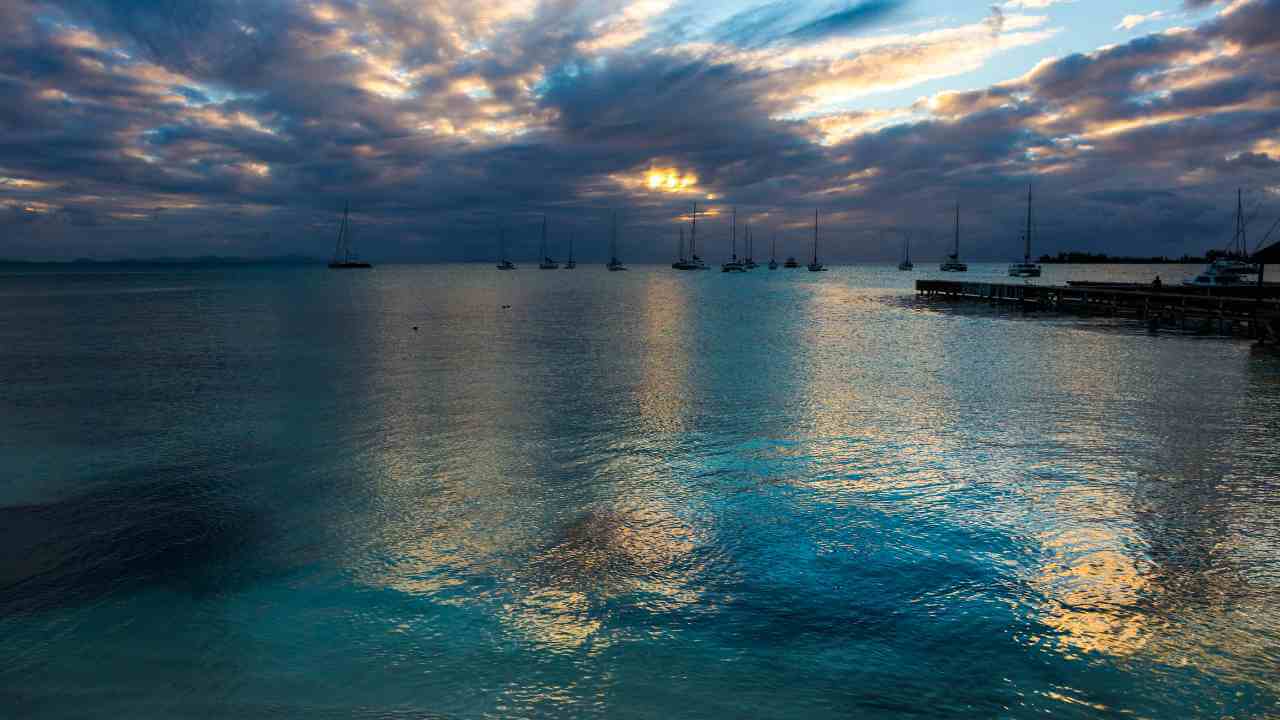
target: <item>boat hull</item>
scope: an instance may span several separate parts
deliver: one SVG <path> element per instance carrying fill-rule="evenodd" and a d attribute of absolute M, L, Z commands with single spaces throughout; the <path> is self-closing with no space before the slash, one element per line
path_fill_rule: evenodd
<path fill-rule="evenodd" d="M 370 269 L 373 267 L 370 263 L 360 262 L 349 262 L 332 262 L 328 264 L 328 269 Z"/>

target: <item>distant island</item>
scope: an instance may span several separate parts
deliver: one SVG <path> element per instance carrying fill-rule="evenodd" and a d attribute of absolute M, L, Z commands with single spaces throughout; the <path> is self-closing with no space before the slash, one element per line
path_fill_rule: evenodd
<path fill-rule="evenodd" d="M 284 255 L 264 257 L 208 256 L 182 257 L 128 258 L 101 260 L 86 258 L 79 258 L 71 260 L 40 260 L 0 259 L 0 267 L 51 268 L 82 267 L 176 267 L 207 267 L 261 265 L 299 265 L 322 264 L 323 260 L 301 255 Z"/>
<path fill-rule="evenodd" d="M 1039 263 L 1044 264 L 1204 264 L 1220 253 L 1211 250 L 1206 257 L 1197 257 L 1185 255 L 1175 259 L 1164 256 L 1138 257 L 1126 256 L 1113 256 L 1103 253 L 1076 252 L 1059 252 L 1056 256 L 1044 255 L 1040 256 Z"/>

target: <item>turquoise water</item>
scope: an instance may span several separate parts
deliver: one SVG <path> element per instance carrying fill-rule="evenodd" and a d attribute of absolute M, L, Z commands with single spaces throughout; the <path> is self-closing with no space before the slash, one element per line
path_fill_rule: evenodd
<path fill-rule="evenodd" d="M 1238 341 L 1148 333 L 1136 324 L 917 302 L 908 275 L 884 268 L 836 268 L 831 272 L 679 273 L 662 268 L 501 273 L 487 266 L 390 266 L 343 274 L 319 268 L 5 274 L 0 284 L 0 718 L 1015 717 L 1262 717 L 1280 715 L 1280 357 Z M 1182 268 L 1047 268 L 1046 283 L 1065 277 L 1175 281 Z M 969 273 L 998 278 L 1002 265 Z"/>

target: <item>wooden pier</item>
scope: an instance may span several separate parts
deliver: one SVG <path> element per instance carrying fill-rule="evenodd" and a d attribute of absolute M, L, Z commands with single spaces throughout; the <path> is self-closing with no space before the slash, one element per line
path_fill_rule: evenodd
<path fill-rule="evenodd" d="M 1108 317 L 1130 317 L 1146 323 L 1151 329 L 1170 328 L 1186 333 L 1241 335 L 1269 342 L 1280 342 L 1280 289 L 1269 292 L 1248 288 L 1249 292 L 1208 292 L 1204 289 L 1180 286 L 1111 288 L 1091 286 L 1074 286 L 934 280 L 916 280 L 917 296 L 938 299 L 965 300 L 1014 305 L 1029 311 L 1049 311 Z"/>

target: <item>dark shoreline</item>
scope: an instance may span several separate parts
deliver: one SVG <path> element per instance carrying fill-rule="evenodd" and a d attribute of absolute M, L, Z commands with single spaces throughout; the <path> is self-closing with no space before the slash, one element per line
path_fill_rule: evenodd
<path fill-rule="evenodd" d="M 232 267 L 266 265 L 313 265 L 324 264 L 324 260 L 298 255 L 287 255 L 256 258 L 215 256 L 202 256 L 186 258 L 148 258 L 99 260 L 84 258 L 69 260 L 34 260 L 0 259 L 0 268 L 38 268 L 61 269 L 90 268 L 182 267 L 204 268 L 209 267 Z"/>
<path fill-rule="evenodd" d="M 1207 257 L 1194 257 L 1185 255 L 1179 258 L 1170 258 L 1163 256 L 1145 257 L 1111 256 L 1104 254 L 1100 254 L 1077 252 L 1064 252 L 1053 256 L 1041 255 L 1037 262 L 1041 264 L 1207 264 L 1212 259 Z"/>

